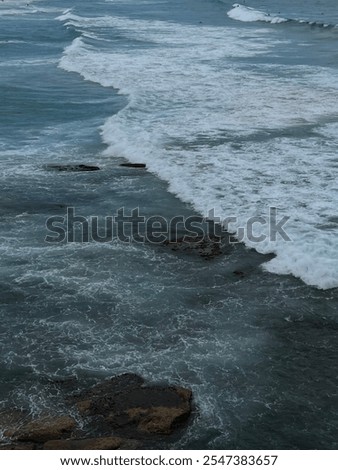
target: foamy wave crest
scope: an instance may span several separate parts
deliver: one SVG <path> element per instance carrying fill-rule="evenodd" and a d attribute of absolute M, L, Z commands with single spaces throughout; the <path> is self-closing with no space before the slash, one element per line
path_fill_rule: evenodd
<path fill-rule="evenodd" d="M 235 215 L 234 231 L 243 226 L 252 215 L 266 216 L 270 206 L 278 207 L 279 217 L 290 216 L 285 228 L 292 241 L 266 239 L 255 244 L 246 235 L 244 243 L 262 253 L 275 253 L 277 257 L 264 266 L 271 272 L 296 275 L 307 283 L 325 289 L 338 286 L 337 222 L 332 217 L 336 214 L 337 200 L 332 170 L 337 148 L 335 117 L 338 113 L 337 92 L 338 72 L 314 66 L 290 66 L 287 74 L 277 74 L 279 65 L 261 65 L 261 73 L 254 68 L 243 67 L 233 57 L 253 57 L 274 48 L 276 40 L 264 29 L 252 30 L 249 42 L 241 28 L 204 27 L 119 18 L 77 20 L 85 30 L 100 22 L 129 37 L 140 39 L 140 47 L 104 50 L 88 45 L 83 37 L 76 38 L 64 53 L 59 65 L 65 70 L 79 73 L 87 80 L 118 89 L 130 97 L 128 106 L 107 120 L 102 128 L 102 137 L 107 146 L 106 157 L 117 156 L 146 163 L 149 169 L 169 183 L 169 190 L 204 214 L 212 208 L 221 219 Z M 144 48 L 144 41 L 153 46 Z M 307 132 L 316 127 L 316 133 Z"/>
<path fill-rule="evenodd" d="M 81 22 L 82 18 L 81 17 L 76 15 L 72 14 L 72 9 L 68 9 L 64 11 L 60 16 L 56 17 L 57 20 L 62 21 L 73 20 L 75 21 L 80 20 Z"/>
<path fill-rule="evenodd" d="M 64 10 L 60 16 L 56 17 L 57 20 L 63 21 L 63 19 L 67 19 L 67 18 L 66 14 L 67 16 L 70 12 L 71 14 L 72 8 L 67 8 L 69 9 Z"/>
<path fill-rule="evenodd" d="M 288 19 L 272 15 L 240 4 L 234 4 L 232 9 L 227 13 L 230 18 L 241 21 L 246 22 L 254 22 L 258 21 L 272 23 L 272 24 L 279 23 L 283 23 L 289 21 Z"/>
<path fill-rule="evenodd" d="M 274 24 L 290 22 L 291 23 L 295 23 L 308 25 L 313 27 L 326 28 L 334 28 L 338 26 L 333 24 L 307 20 L 303 19 L 293 19 L 281 17 L 273 14 L 267 13 L 263 11 L 257 10 L 237 3 L 233 4 L 233 8 L 227 13 L 230 18 L 236 20 L 244 22 L 262 22 Z"/>

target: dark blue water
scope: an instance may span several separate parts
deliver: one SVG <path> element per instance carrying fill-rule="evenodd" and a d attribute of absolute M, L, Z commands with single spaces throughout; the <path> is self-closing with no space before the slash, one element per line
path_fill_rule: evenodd
<path fill-rule="evenodd" d="M 141 373 L 148 381 L 177 383 L 192 388 L 197 411 L 193 424 L 174 446 L 178 448 L 232 449 L 337 449 L 337 306 L 335 190 L 334 182 L 336 133 L 335 74 L 335 31 L 299 23 L 274 24 L 231 20 L 227 15 L 232 2 L 190 0 L 153 2 L 119 1 L 84 5 L 80 2 L 55 1 L 0 6 L 0 86 L 1 97 L 0 156 L 1 240 L 0 276 L 0 400 L 4 409 L 15 406 L 38 414 L 46 410 L 64 413 L 64 398 L 52 381 L 76 376 L 83 387 L 120 372 Z M 203 213 L 203 209 L 215 208 L 220 214 L 247 214 L 275 203 L 293 217 L 290 224 L 294 244 L 258 251 L 238 243 L 226 248 L 222 256 L 208 261 L 195 254 L 148 243 L 124 243 L 116 239 L 108 243 L 45 243 L 47 218 L 65 216 L 68 206 L 84 217 L 113 215 L 121 206 L 128 212 L 137 207 L 147 217 L 158 215 L 167 218 Z M 313 20 L 316 15 L 331 24 L 338 23 L 335 2 L 304 3 L 253 1 L 247 6 L 291 19 Z M 102 170 L 94 172 L 58 172 L 49 165 L 97 164 Z M 118 167 L 125 159 L 146 162 L 152 172 Z M 262 267 L 275 251 L 281 261 L 273 274 Z M 71 8 L 67 18 L 55 19 Z"/>

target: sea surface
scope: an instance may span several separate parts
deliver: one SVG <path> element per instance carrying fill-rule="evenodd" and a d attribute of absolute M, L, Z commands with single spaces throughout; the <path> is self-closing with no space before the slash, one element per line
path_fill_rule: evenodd
<path fill-rule="evenodd" d="M 338 208 L 338 8 L 335 0 L 248 0 L 235 4 L 228 0 L 100 0 L 93 2 L 62 0 L 34 1 L 4 0 L 0 5 L 0 401 L 2 408 L 19 407 L 37 415 L 45 410 L 64 413 L 63 392 L 54 385 L 75 376 L 84 387 L 119 373 L 136 372 L 150 381 L 178 384 L 192 388 L 196 409 L 191 427 L 171 446 L 180 449 L 338 449 Z M 127 242 L 114 238 L 109 241 L 46 242 L 48 218 L 63 218 L 71 206 L 78 216 L 104 218 L 123 208 L 128 215 L 136 207 L 144 217 L 160 216 L 164 218 L 200 216 L 222 222 L 240 243 L 231 243 L 220 257 L 205 260 L 193 252 L 173 251 L 165 244 Z M 56 165 L 99 165 L 100 172 L 57 171 Z M 148 171 L 118 166 L 126 161 L 146 164 Z M 283 230 L 272 231 L 283 220 Z"/>

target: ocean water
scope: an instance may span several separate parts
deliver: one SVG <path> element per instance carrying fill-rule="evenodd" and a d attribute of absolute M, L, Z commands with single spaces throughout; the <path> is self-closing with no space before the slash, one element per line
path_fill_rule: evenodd
<path fill-rule="evenodd" d="M 0 157 L 1 239 L 0 286 L 0 401 L 4 409 L 14 406 L 29 409 L 33 414 L 52 409 L 63 413 L 63 393 L 54 383 L 75 376 L 84 386 L 118 373 L 137 372 L 150 381 L 176 383 L 192 387 L 197 412 L 187 432 L 173 445 L 177 448 L 233 449 L 286 448 L 338 448 L 337 382 L 338 230 L 337 202 L 338 86 L 338 10 L 334 1 L 248 0 L 242 4 L 213 0 L 102 0 L 94 3 L 62 0 L 28 2 L 6 0 L 0 4 L 0 88 L 1 96 Z M 124 242 L 45 243 L 47 217 L 64 216 L 69 206 L 83 216 L 110 216 L 123 206 L 128 212 L 137 206 L 145 216 L 159 215 L 168 219 L 192 214 L 232 220 L 228 228 L 244 242 L 231 244 L 222 257 L 209 260 L 156 245 Z M 56 172 L 49 167 L 57 164 L 88 164 L 101 166 L 98 172 Z M 269 214 L 275 207 L 287 236 L 272 236 Z M 125 160 L 146 163 L 149 171 L 121 168 L 118 164 Z M 252 217 L 260 218 L 251 237 L 247 226 Z"/>

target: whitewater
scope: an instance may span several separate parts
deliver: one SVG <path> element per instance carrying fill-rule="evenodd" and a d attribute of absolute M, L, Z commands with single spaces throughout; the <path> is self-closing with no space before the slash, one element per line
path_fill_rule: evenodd
<path fill-rule="evenodd" d="M 264 269 L 277 274 L 292 274 L 310 285 L 323 289 L 338 287 L 338 253 L 336 247 L 338 234 L 336 170 L 338 161 L 336 157 L 338 121 L 337 83 L 338 73 L 337 68 L 308 63 L 286 65 L 279 59 L 281 51 L 293 48 L 290 34 L 281 34 L 277 28 L 292 27 L 284 16 L 274 16 L 236 3 L 231 10 L 223 10 L 233 21 L 225 27 L 128 18 L 121 16 L 86 17 L 69 10 L 57 18 L 68 28 L 76 32 L 77 36 L 65 50 L 58 67 L 70 72 L 77 72 L 86 80 L 116 89 L 128 98 L 128 105 L 117 114 L 107 119 L 100 132 L 107 147 L 102 158 L 124 157 L 134 162 L 142 161 L 153 172 L 168 183 L 169 190 L 204 215 L 212 213 L 221 219 L 237 217 L 229 229 L 235 233 L 253 216 L 266 217 L 271 207 L 277 208 L 279 217 L 289 217 L 285 229 L 290 240 L 270 240 L 267 235 L 262 242 L 253 242 L 245 235 L 244 242 L 261 253 L 274 253 L 276 257 L 263 265 Z M 122 36 L 133 46 L 124 50 L 114 48 L 114 36 Z M 250 22 L 250 29 L 236 27 L 241 22 Z M 307 47 L 303 36 L 301 47 Z M 263 22 L 271 22 L 267 28 Z M 312 35 L 310 29 L 304 35 Z"/>

